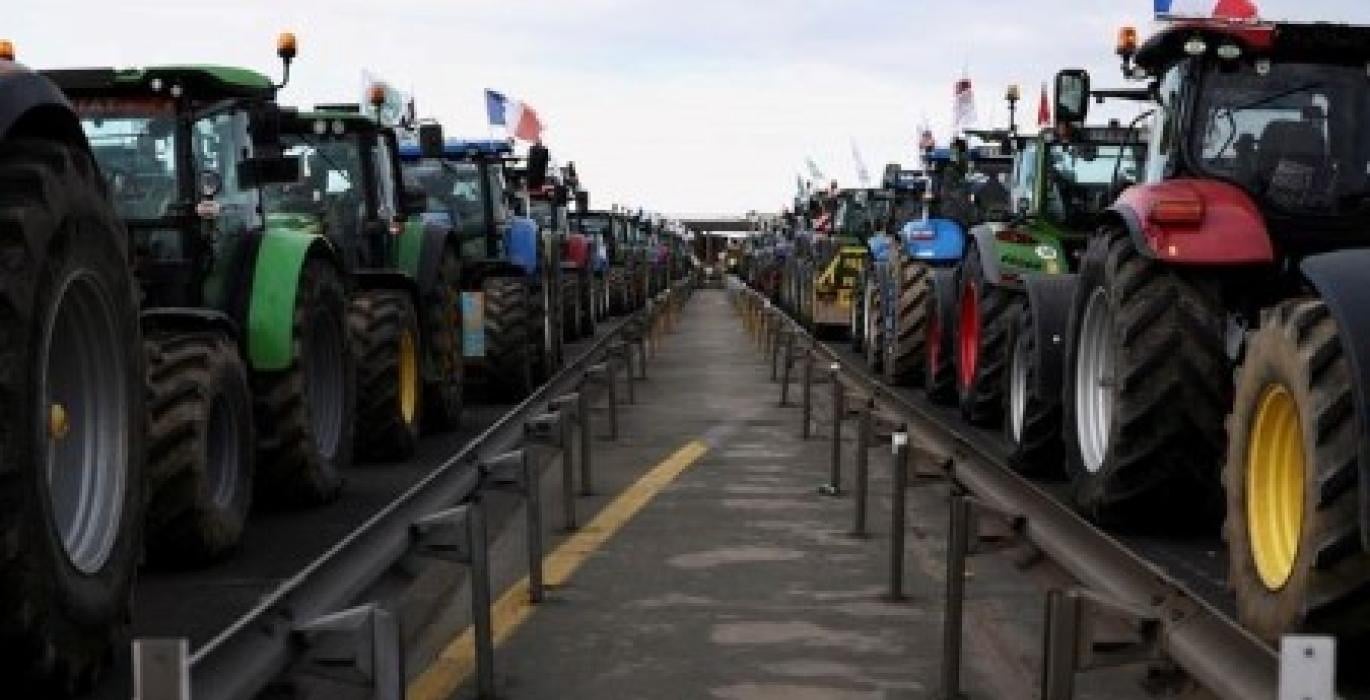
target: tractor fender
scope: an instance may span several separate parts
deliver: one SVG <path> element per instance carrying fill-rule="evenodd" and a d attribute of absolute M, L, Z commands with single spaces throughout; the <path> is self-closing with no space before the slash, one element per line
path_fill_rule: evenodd
<path fill-rule="evenodd" d="M 1065 340 L 1073 298 L 1077 284 L 1077 275 L 1072 272 L 1053 275 L 1028 275 L 1024 281 L 1027 305 L 1032 309 L 1033 327 L 1031 331 L 1034 335 L 1038 352 L 1037 357 L 1039 364 L 1036 368 L 1036 390 L 1043 394 L 1060 391 L 1064 381 Z"/>
<path fill-rule="evenodd" d="M 984 224 L 971 229 L 969 236 L 974 242 L 973 248 L 980 260 L 982 274 L 985 281 L 994 286 L 1001 286 L 1005 284 L 1000 263 L 999 243 L 995 236 L 999 229 L 1008 227 L 998 224 Z"/>
<path fill-rule="evenodd" d="M 1251 198 L 1237 186 L 1214 180 L 1176 179 L 1133 186 L 1125 191 L 1110 208 L 1126 228 L 1134 244 L 1144 255 L 1173 264 L 1224 265 L 1272 264 L 1275 259 L 1273 244 L 1263 217 Z M 1157 221 L 1157 206 L 1168 202 L 1195 203 L 1201 206 L 1201 214 L 1195 223 L 1162 223 Z"/>
<path fill-rule="evenodd" d="M 420 221 L 411 221 L 407 223 L 398 241 L 397 260 L 397 267 L 408 275 L 416 286 L 415 291 L 421 298 L 429 293 L 436 279 L 443 252 L 447 245 L 457 246 L 456 236 L 452 229 L 441 220 L 427 219 Z"/>
<path fill-rule="evenodd" d="M 525 274 L 530 276 L 536 274 L 538 270 L 539 232 L 537 223 L 533 219 L 526 217 L 514 217 L 504 232 L 505 251 L 509 260 L 523 270 Z"/>
<path fill-rule="evenodd" d="M 295 228 L 269 226 L 262 236 L 255 260 L 247 319 L 247 357 L 253 371 L 279 371 L 289 368 L 293 355 L 293 318 L 299 278 L 307 259 L 320 256 L 341 269 L 339 254 L 324 237 Z"/>
<path fill-rule="evenodd" d="M 1360 530 L 1363 548 L 1370 550 L 1370 286 L 1365 285 L 1365 270 L 1370 269 L 1370 249 L 1349 249 L 1309 257 L 1301 263 L 1301 271 L 1327 306 L 1337 325 L 1342 349 L 1347 355 L 1352 373 L 1354 402 L 1357 416 L 1359 440 L 1359 464 Z"/>
<path fill-rule="evenodd" d="M 0 93 L 6 97 L 0 101 L 0 139 L 16 136 L 26 136 L 46 138 L 64 142 L 89 153 L 89 146 L 74 110 L 58 86 L 42 75 L 18 63 L 0 61 Z"/>
<path fill-rule="evenodd" d="M 143 310 L 140 315 L 140 323 L 145 334 L 158 331 L 210 331 L 222 333 L 237 343 L 240 337 L 240 326 L 234 319 L 224 312 L 209 308 L 197 307 L 161 307 Z"/>
<path fill-rule="evenodd" d="M 563 243 L 562 252 L 563 267 L 568 264 L 575 269 L 589 267 L 591 254 L 589 240 L 584 234 L 574 233 L 566 237 Z"/>
<path fill-rule="evenodd" d="M 958 262 L 964 254 L 966 235 L 963 228 L 957 223 L 949 219 L 931 218 L 932 219 L 910 221 L 901 229 L 899 237 L 905 255 L 927 263 Z"/>

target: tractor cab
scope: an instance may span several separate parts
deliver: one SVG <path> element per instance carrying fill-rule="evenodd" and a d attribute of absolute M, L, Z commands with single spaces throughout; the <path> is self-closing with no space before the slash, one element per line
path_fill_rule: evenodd
<path fill-rule="evenodd" d="M 265 226 L 261 193 L 262 186 L 298 179 L 298 161 L 282 155 L 279 139 L 279 109 L 274 103 L 277 87 L 268 77 L 246 69 L 211 66 L 168 66 L 133 69 L 65 69 L 45 72 L 71 99 L 110 189 L 116 211 L 129 228 L 135 265 L 147 305 L 185 307 L 208 305 L 226 310 L 233 300 L 227 284 L 237 275 L 208 272 L 248 265 L 251 250 Z"/>
<path fill-rule="evenodd" d="M 1205 213 L 1235 208 L 1256 227 L 1266 227 L 1276 249 L 1300 256 L 1360 240 L 1370 224 L 1370 139 L 1364 126 L 1370 117 L 1370 28 L 1330 24 L 1269 23 L 1214 18 L 1173 21 L 1137 48 L 1135 31 L 1127 28 L 1120 34 L 1119 51 L 1127 76 L 1148 82 L 1158 105 L 1144 182 L 1174 184 L 1130 190 L 1121 203 L 1156 225 L 1148 236 L 1169 241 L 1169 233 L 1202 225 Z"/>

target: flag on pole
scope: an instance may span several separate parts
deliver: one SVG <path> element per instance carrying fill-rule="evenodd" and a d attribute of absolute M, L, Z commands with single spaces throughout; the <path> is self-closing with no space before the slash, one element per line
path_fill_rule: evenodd
<path fill-rule="evenodd" d="M 487 117 L 490 125 L 504 127 L 512 136 L 523 141 L 536 142 L 540 140 L 544 127 L 536 111 L 529 104 L 516 100 L 511 100 L 501 93 L 487 88 L 485 94 Z"/>
<path fill-rule="evenodd" d="M 485 91 L 486 107 L 488 120 L 491 126 L 507 126 L 505 115 L 508 103 L 507 98 L 501 93 L 487 88 Z"/>
<path fill-rule="evenodd" d="M 1050 101 L 1048 88 L 1046 82 L 1042 83 L 1037 122 L 1038 127 L 1047 127 L 1051 125 L 1052 121 L 1052 106 Z"/>
<path fill-rule="evenodd" d="M 1154 9 L 1156 17 L 1205 17 L 1209 16 L 1227 19 L 1246 20 L 1255 20 L 1259 13 L 1254 0 L 1206 0 L 1154 0 Z"/>
<path fill-rule="evenodd" d="M 856 170 L 857 178 L 862 187 L 870 187 L 870 175 L 868 170 L 857 145 L 853 137 L 851 143 L 852 153 Z"/>
<path fill-rule="evenodd" d="M 806 157 L 805 161 L 812 180 L 819 181 L 824 180 L 824 175 L 812 158 Z"/>
<path fill-rule="evenodd" d="M 954 89 L 953 122 L 953 129 L 958 130 L 974 125 L 977 120 L 975 100 L 972 82 L 967 74 L 955 82 Z"/>

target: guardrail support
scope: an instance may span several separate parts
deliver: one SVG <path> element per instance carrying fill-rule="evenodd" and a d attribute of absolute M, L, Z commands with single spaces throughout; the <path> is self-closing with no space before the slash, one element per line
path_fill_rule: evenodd
<path fill-rule="evenodd" d="M 151 639 L 136 639 L 132 643 L 133 685 L 133 697 L 139 700 L 191 700 L 190 683 L 188 640 L 181 638 L 167 639 L 155 638 Z"/>
<path fill-rule="evenodd" d="M 893 601 L 904 600 L 902 588 L 904 559 L 905 502 L 907 487 L 907 468 L 909 452 L 909 435 L 906 427 L 902 427 L 891 436 L 892 454 L 891 528 L 890 535 L 889 566 L 889 583 L 888 598 Z"/>
<path fill-rule="evenodd" d="M 1074 695 L 1075 675 L 1081 671 L 1154 661 L 1161 657 L 1158 645 L 1160 622 L 1156 611 L 1125 604 L 1085 588 L 1075 588 L 1063 591 L 1055 588 L 1047 593 L 1041 697 L 1045 700 L 1070 700 Z M 1103 618 L 1125 621 L 1137 634 L 1137 640 L 1132 642 L 1096 642 L 1098 622 Z M 1333 697 L 1301 694 L 1294 697 L 1301 699 Z"/>
<path fill-rule="evenodd" d="M 355 684 L 358 678 L 372 689 L 372 700 L 404 700 L 405 680 L 402 668 L 402 649 L 398 625 L 390 612 L 372 603 L 316 618 L 295 628 L 310 649 L 307 660 L 314 675 Z"/>
<path fill-rule="evenodd" d="M 854 537 L 863 538 L 868 537 L 867 524 L 867 513 L 869 482 L 869 453 L 872 437 L 872 399 L 868 398 L 862 403 L 858 417 L 858 427 L 855 472 L 854 517 L 853 529 L 850 534 Z"/>
<path fill-rule="evenodd" d="M 841 367 L 840 363 L 832 363 L 829 367 L 829 377 L 832 387 L 831 397 L 832 413 L 832 434 L 830 464 L 830 475 L 828 483 L 819 488 L 821 494 L 837 497 L 841 495 L 842 491 L 841 457 L 842 443 L 842 424 L 846 414 L 845 397 L 845 389 L 840 379 Z"/>
<path fill-rule="evenodd" d="M 529 601 L 534 604 L 542 602 L 544 595 L 542 560 L 542 519 L 538 470 L 534 467 L 525 450 L 515 450 L 481 463 L 482 485 L 492 489 L 517 493 L 524 496 L 526 508 L 527 551 L 529 568 Z"/>
<path fill-rule="evenodd" d="M 802 419 L 801 434 L 801 439 L 808 440 L 811 436 L 813 371 L 814 365 L 814 353 L 812 347 L 805 352 L 802 376 L 802 387 L 801 391 L 802 401 L 802 408 L 801 415 Z"/>
<path fill-rule="evenodd" d="M 575 501 L 575 453 L 572 449 L 573 439 L 573 424 L 575 411 L 579 401 L 579 395 L 573 393 L 554 398 L 549 404 L 555 413 L 557 428 L 555 444 L 560 456 L 561 466 L 563 527 L 567 531 L 573 531 L 578 528 Z"/>
<path fill-rule="evenodd" d="M 791 372 L 794 362 L 794 345 L 787 343 L 785 347 L 785 354 L 783 366 L 781 372 L 781 381 L 780 406 L 785 407 L 789 405 L 789 396 L 791 380 L 792 379 Z"/>
<path fill-rule="evenodd" d="M 942 698 L 952 700 L 962 697 L 960 686 L 966 565 L 971 525 L 971 500 L 955 486 L 950 498 L 949 539 L 947 553 L 946 588 L 943 631 Z"/>
<path fill-rule="evenodd" d="M 617 440 L 619 432 L 618 428 L 617 389 L 613 359 L 611 355 L 605 362 L 594 364 L 587 368 L 586 373 L 587 379 L 605 386 L 608 403 L 608 408 L 610 430 L 607 440 Z"/>
<path fill-rule="evenodd" d="M 471 611 L 478 696 L 483 699 L 495 698 L 492 611 L 488 551 L 484 509 L 479 491 L 465 504 L 427 516 L 410 526 L 411 540 L 416 542 L 421 555 L 467 565 L 469 569 Z"/>
<path fill-rule="evenodd" d="M 792 353 L 792 346 L 790 342 L 791 335 L 787 329 L 782 328 L 777 324 L 774 336 L 774 340 L 771 344 L 769 352 L 771 367 L 771 372 L 770 379 L 774 382 L 779 380 L 778 369 L 781 356 L 782 338 L 784 341 L 784 349 Z"/>
<path fill-rule="evenodd" d="M 582 390 L 576 394 L 578 399 L 576 412 L 579 420 L 580 478 L 580 496 L 593 496 L 592 481 L 593 434 L 592 429 L 591 406 L 588 392 Z"/>

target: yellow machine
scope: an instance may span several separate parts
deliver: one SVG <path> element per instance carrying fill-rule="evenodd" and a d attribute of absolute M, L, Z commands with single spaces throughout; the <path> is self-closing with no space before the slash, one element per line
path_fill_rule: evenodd
<path fill-rule="evenodd" d="M 812 288 L 812 321 L 815 331 L 835 327 L 843 329 L 848 328 L 858 278 L 865 265 L 868 252 L 866 246 L 844 245 L 832 256 L 827 265 L 818 276 Z"/>

